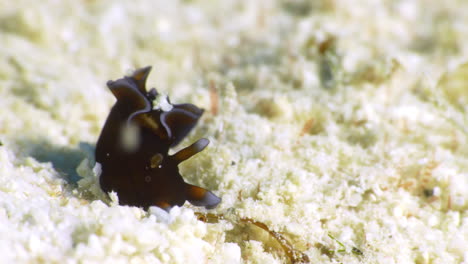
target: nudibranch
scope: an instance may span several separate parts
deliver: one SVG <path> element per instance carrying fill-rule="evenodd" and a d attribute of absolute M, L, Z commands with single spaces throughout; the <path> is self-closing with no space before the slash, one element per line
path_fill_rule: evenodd
<path fill-rule="evenodd" d="M 166 107 L 153 106 L 153 102 L 159 95 L 154 87 L 148 93 L 145 84 L 151 68 L 150 66 L 136 70 L 132 75 L 113 81 L 108 81 L 107 85 L 117 100 L 112 108 L 99 137 L 96 147 L 96 160 L 101 166 L 100 185 L 102 190 L 107 193 L 113 191 L 117 193 L 120 204 L 140 207 L 147 209 L 151 206 L 157 206 L 166 210 L 174 206 L 181 206 L 187 201 L 196 206 L 203 206 L 209 209 L 215 208 L 222 200 L 210 191 L 203 188 L 186 183 L 179 172 L 178 165 L 204 149 L 209 143 L 208 139 L 203 138 L 172 155 L 168 154 L 169 149 L 177 145 L 193 128 L 203 113 L 203 110 L 192 104 L 173 104 L 167 99 Z"/>

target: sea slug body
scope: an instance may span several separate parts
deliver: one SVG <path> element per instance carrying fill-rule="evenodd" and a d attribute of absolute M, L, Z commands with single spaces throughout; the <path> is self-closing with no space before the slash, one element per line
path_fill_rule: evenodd
<path fill-rule="evenodd" d="M 154 88 L 147 92 L 145 83 L 152 67 L 146 67 L 137 70 L 131 75 L 114 81 L 110 81 L 106 84 L 117 100 L 111 110 L 99 137 L 96 147 L 96 161 L 101 164 L 102 172 L 100 179 L 100 185 L 103 191 L 108 192 L 114 191 L 118 194 L 120 204 L 140 207 L 147 209 L 151 206 L 157 206 L 167 210 L 174 206 L 182 206 L 186 200 L 197 206 L 203 206 L 210 209 L 215 207 L 220 203 L 221 199 L 211 192 L 203 188 L 186 183 L 179 172 L 178 165 L 204 149 L 209 143 L 208 139 L 203 138 L 173 155 L 168 154 L 169 149 L 177 145 L 193 128 L 203 113 L 203 110 L 192 104 L 175 104 L 167 111 L 153 107 L 153 100 L 159 95 Z"/>

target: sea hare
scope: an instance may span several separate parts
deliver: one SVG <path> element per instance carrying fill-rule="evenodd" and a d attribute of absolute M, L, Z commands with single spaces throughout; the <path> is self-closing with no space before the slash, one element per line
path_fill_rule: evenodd
<path fill-rule="evenodd" d="M 146 67 L 137 70 L 131 75 L 114 81 L 110 81 L 106 84 L 118 101 L 112 108 L 99 137 L 96 147 L 96 161 L 101 164 L 102 173 L 100 177 L 100 185 L 103 191 L 108 192 L 113 191 L 117 193 L 120 204 L 140 207 L 147 209 L 151 206 L 157 206 L 166 210 L 176 205 L 181 206 L 187 201 L 196 206 L 203 206 L 209 209 L 215 208 L 222 200 L 210 191 L 203 188 L 186 183 L 179 172 L 178 165 L 204 149 L 209 143 L 208 139 L 203 138 L 172 155 L 168 154 L 169 149 L 177 145 L 193 128 L 203 113 L 203 110 L 192 104 L 170 104 L 169 99 L 167 107 L 155 108 L 153 102 L 159 95 L 154 88 L 147 92 L 145 83 L 152 67 Z"/>

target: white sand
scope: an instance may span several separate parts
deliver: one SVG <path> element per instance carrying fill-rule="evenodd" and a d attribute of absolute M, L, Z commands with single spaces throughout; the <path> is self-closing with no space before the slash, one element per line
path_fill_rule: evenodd
<path fill-rule="evenodd" d="M 206 109 L 203 119 L 181 148 L 201 137 L 208 137 L 212 143 L 207 149 L 183 165 L 182 174 L 188 182 L 208 188 L 224 199 L 212 213 L 223 214 L 231 220 L 246 217 L 260 221 L 284 235 L 298 251 L 305 253 L 313 263 L 468 263 L 468 65 L 468 2 L 463 0 L 376 1 L 366 0 L 280 1 L 155 1 L 151 0 L 123 1 L 86 0 L 78 1 L 0 1 L 0 227 L 0 263 L 285 263 L 288 259 L 277 243 L 264 231 L 251 225 L 226 221 L 209 225 L 196 219 L 194 213 L 203 210 L 186 204 L 167 213 L 153 206 L 149 213 L 137 208 L 119 206 L 99 190 L 94 165 L 93 148 L 109 110 L 115 100 L 105 86 L 106 80 L 119 78 L 133 69 L 149 65 L 154 67 L 147 84 L 170 96 L 173 103 L 191 102 Z M 216 88 L 220 108 L 216 116 L 211 110 L 210 83 Z M 362 251 L 362 255 L 352 251 L 353 247 Z"/>

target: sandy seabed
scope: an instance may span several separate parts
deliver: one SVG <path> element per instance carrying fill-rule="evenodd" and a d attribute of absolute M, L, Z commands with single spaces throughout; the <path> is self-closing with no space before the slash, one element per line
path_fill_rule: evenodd
<path fill-rule="evenodd" d="M 96 0 L 64 1 L 0 1 L 0 226 L 0 254 L 2 263 L 277 263 L 300 262 L 283 247 L 288 244 L 297 255 L 306 256 L 313 263 L 468 263 L 468 25 L 468 2 L 460 0 L 352 1 L 344 0 L 298 1 L 210 1 Z M 178 149 L 206 136 L 211 142 L 207 149 L 182 165 L 181 172 L 186 181 L 211 190 L 224 200 L 216 209 L 208 211 L 187 204 L 167 212 L 153 206 L 148 212 L 138 208 L 118 205 L 116 196 L 103 193 L 98 186 L 99 171 L 94 162 L 95 143 L 114 99 L 105 84 L 148 64 L 154 68 L 147 83 L 177 103 L 190 102 L 206 110 L 199 124 Z M 247 219 L 261 222 L 285 239 L 282 243 Z M 199 220 L 196 214 L 209 212 L 225 218 L 207 223 Z"/>

